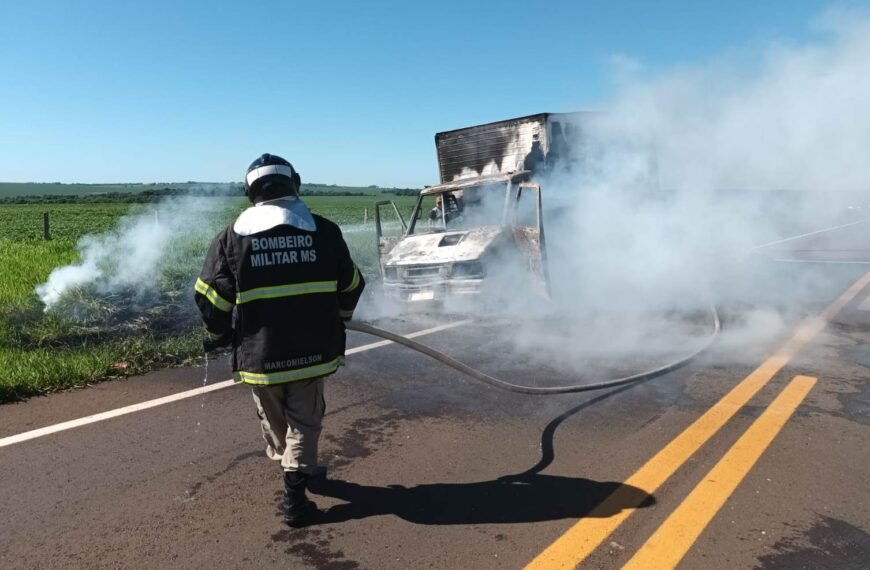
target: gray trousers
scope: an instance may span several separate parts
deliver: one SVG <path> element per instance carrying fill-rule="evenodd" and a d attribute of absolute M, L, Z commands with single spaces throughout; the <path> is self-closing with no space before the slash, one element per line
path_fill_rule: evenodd
<path fill-rule="evenodd" d="M 280 462 L 285 471 L 298 471 L 310 473 L 317 464 L 318 443 L 325 409 L 325 402 L 323 392 L 323 377 L 315 379 L 291 382 L 267 386 L 253 386 L 252 390 L 261 424 L 263 437 L 267 445 L 266 454 L 269 458 Z"/>

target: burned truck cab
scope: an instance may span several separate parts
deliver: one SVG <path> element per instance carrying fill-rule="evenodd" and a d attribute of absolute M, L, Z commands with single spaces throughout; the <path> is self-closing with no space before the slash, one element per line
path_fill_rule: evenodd
<path fill-rule="evenodd" d="M 421 192 L 403 236 L 392 244 L 378 232 L 384 292 L 386 296 L 404 303 L 461 303 L 481 294 L 494 292 L 505 279 L 533 278 L 542 290 L 546 288 L 545 258 L 542 219 L 540 215 L 533 216 L 534 223 L 530 226 L 517 215 L 524 194 L 532 196 L 532 201 L 540 207 L 540 186 L 526 182 L 530 173 L 523 171 L 507 175 L 486 177 L 430 187 Z M 376 225 L 380 227 L 380 211 L 376 211 Z M 432 209 L 426 208 L 435 199 Z"/>
<path fill-rule="evenodd" d="M 385 295 L 402 303 L 443 305 L 482 298 L 491 299 L 506 291 L 517 292 L 527 287 L 544 295 L 549 293 L 541 189 L 535 178 L 536 174 L 552 165 L 554 156 L 564 153 L 567 142 L 565 125 L 583 114 L 551 114 L 545 113 L 435 134 L 442 183 L 422 190 L 408 221 L 401 220 L 403 231 L 400 237 L 386 238 L 382 231 L 382 207 L 390 206 L 389 201 L 378 204 L 375 210 L 378 251 Z M 402 219 L 393 203 L 394 213 Z"/>

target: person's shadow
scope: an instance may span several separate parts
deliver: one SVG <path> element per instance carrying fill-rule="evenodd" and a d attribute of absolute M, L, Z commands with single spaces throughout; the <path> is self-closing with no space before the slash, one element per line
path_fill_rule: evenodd
<path fill-rule="evenodd" d="M 367 486 L 340 480 L 323 480 L 312 486 L 311 492 L 340 499 L 349 502 L 333 507 L 318 517 L 318 523 L 334 523 L 380 515 L 394 515 L 412 523 L 430 525 L 501 523 L 524 523 L 553 520 L 611 516 L 626 508 L 646 507 L 655 503 L 654 497 L 639 489 L 616 482 L 599 482 L 583 478 L 534 474 L 480 482 L 424 484 L 411 487 L 393 485 L 385 487 Z"/>
<path fill-rule="evenodd" d="M 630 388 L 626 386 L 583 403 L 568 410 L 550 422 L 542 435 L 542 456 L 538 464 L 523 473 L 504 476 L 494 480 L 466 483 L 436 483 L 406 487 L 397 485 L 367 486 L 341 480 L 317 479 L 310 480 L 309 489 L 314 494 L 337 498 L 347 502 L 331 508 L 318 517 L 317 523 L 333 523 L 382 515 L 394 515 L 415 524 L 438 525 L 497 523 L 521 523 L 589 517 L 609 517 L 627 508 L 639 508 L 655 505 L 655 498 L 641 489 L 618 482 L 604 482 L 578 477 L 544 475 L 539 473 L 553 461 L 553 436 L 559 423 L 583 409 Z"/>

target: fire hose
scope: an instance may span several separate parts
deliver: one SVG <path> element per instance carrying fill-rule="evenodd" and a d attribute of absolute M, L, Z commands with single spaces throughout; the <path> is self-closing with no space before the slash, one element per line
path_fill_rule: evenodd
<path fill-rule="evenodd" d="M 357 321 L 350 321 L 345 324 L 347 329 L 379 337 L 404 346 L 432 358 L 437 361 L 458 371 L 473 379 L 506 391 L 531 395 L 548 395 L 573 393 L 598 390 L 615 387 L 650 379 L 680 368 L 709 348 L 718 336 L 721 329 L 719 314 L 715 306 L 711 305 L 709 309 L 712 322 L 712 332 L 702 345 L 686 356 L 655 368 L 631 375 L 597 382 L 565 386 L 543 387 L 519 385 L 501 380 L 469 366 L 437 350 L 399 334 Z"/>

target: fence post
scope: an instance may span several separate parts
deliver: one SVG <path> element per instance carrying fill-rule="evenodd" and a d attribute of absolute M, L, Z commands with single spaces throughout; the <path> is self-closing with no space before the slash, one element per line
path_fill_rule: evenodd
<path fill-rule="evenodd" d="M 364 223 L 367 223 L 367 219 L 368 217 L 367 212 L 367 208 L 364 208 Z"/>
<path fill-rule="evenodd" d="M 50 235 L 50 231 L 49 212 L 45 212 L 43 215 L 43 226 L 44 240 L 48 242 L 51 238 Z"/>

